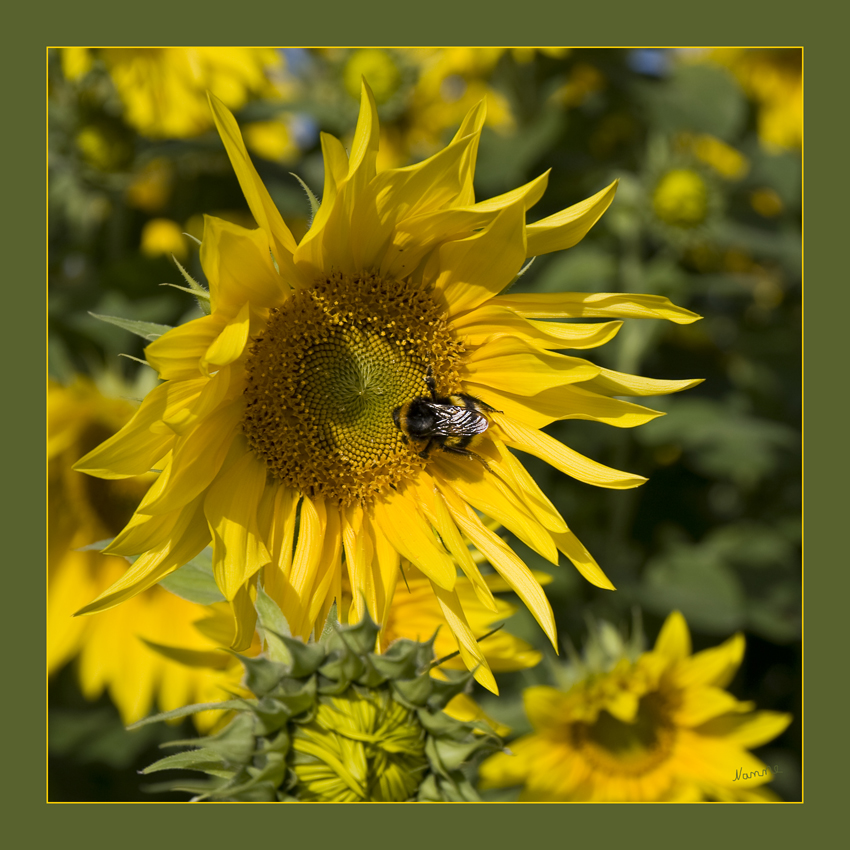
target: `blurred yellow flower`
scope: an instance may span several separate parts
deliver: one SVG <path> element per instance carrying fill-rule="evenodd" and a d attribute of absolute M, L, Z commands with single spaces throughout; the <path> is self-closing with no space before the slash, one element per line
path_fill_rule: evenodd
<path fill-rule="evenodd" d="M 762 187 L 752 191 L 750 195 L 750 202 L 753 209 L 760 215 L 764 217 L 774 217 L 780 214 L 784 207 L 783 203 L 779 195 L 774 189 L 767 187 Z"/>
<path fill-rule="evenodd" d="M 242 667 L 220 648 L 230 643 L 232 626 L 212 609 L 187 601 L 157 586 L 134 598 L 129 604 L 93 617 L 73 617 L 79 607 L 126 572 L 127 560 L 81 548 L 113 536 L 125 523 L 153 477 L 139 481 L 93 479 L 72 470 L 72 463 L 85 451 L 119 429 L 133 415 L 134 407 L 126 400 L 105 398 L 90 380 L 79 378 L 68 387 L 53 383 L 48 386 L 48 496 L 49 530 L 47 645 L 48 672 L 53 674 L 73 658 L 82 693 L 92 701 L 107 690 L 126 725 L 142 718 L 155 706 L 167 711 L 191 702 L 219 701 L 240 682 Z M 196 663 L 190 666 L 153 650 L 142 641 L 180 648 L 188 659 L 194 654 Z M 207 729 L 222 712 L 205 712 L 196 716 L 199 728 Z"/>
<path fill-rule="evenodd" d="M 355 99 L 359 99 L 361 88 L 361 82 L 364 77 L 368 80 L 378 105 L 384 103 L 396 92 L 401 81 L 401 74 L 397 65 L 387 50 L 376 48 L 356 49 L 347 60 L 343 69 L 343 84 L 350 95 Z"/>
<path fill-rule="evenodd" d="M 64 76 L 69 80 L 74 81 L 84 76 L 91 68 L 93 64 L 93 58 L 89 49 L 80 47 L 70 47 L 68 48 L 62 48 L 60 55 L 61 68 Z"/>
<path fill-rule="evenodd" d="M 627 652 L 601 670 L 590 670 L 566 691 L 542 685 L 524 691 L 525 711 L 535 731 L 509 744 L 511 754 L 499 753 L 486 760 L 480 770 L 482 788 L 522 785 L 522 801 L 753 801 L 776 799 L 766 785 L 773 771 L 748 751 L 779 736 L 792 720 L 790 715 L 768 711 L 755 711 L 752 703 L 739 701 L 726 691 L 744 656 L 744 638 L 740 633 L 721 645 L 692 655 L 689 631 L 682 615 L 674 611 L 667 619 L 652 650 L 631 658 Z"/>
<path fill-rule="evenodd" d="M 278 51 L 267 48 L 229 48 L 217 47 L 167 48 L 103 48 L 98 51 L 110 74 L 125 108 L 125 119 L 141 133 L 152 138 L 188 137 L 200 134 L 213 127 L 207 101 L 207 90 L 211 91 L 231 109 L 240 109 L 251 97 L 275 93 L 266 73 L 282 65 Z"/>
<path fill-rule="evenodd" d="M 603 89 L 606 83 L 604 76 L 596 67 L 584 62 L 579 62 L 574 65 L 570 71 L 567 81 L 552 95 L 553 102 L 569 107 L 578 107 L 591 95 Z"/>
<path fill-rule="evenodd" d="M 169 199 L 174 176 L 174 170 L 170 161 L 164 158 L 159 157 L 146 162 L 134 176 L 125 193 L 127 201 L 130 205 L 148 212 L 156 212 L 163 208 Z"/>
<path fill-rule="evenodd" d="M 718 48 L 710 53 L 711 60 L 728 67 L 736 77 L 744 90 L 757 104 L 758 133 L 762 144 L 769 150 L 796 150 L 801 148 L 803 133 L 803 103 L 802 48 L 779 49 L 767 48 Z"/>
<path fill-rule="evenodd" d="M 243 128 L 245 144 L 253 151 L 267 160 L 281 162 L 293 161 L 298 157 L 299 149 L 295 142 L 283 115 L 276 120 L 251 122 Z"/>
<path fill-rule="evenodd" d="M 749 163 L 746 157 L 736 149 L 714 136 L 707 134 L 696 135 L 682 133 L 677 140 L 679 147 L 694 154 L 696 158 L 708 165 L 724 178 L 731 179 L 739 179 L 745 176 L 749 169 Z"/>
<path fill-rule="evenodd" d="M 297 244 L 250 161 L 236 121 L 220 101 L 211 99 L 220 133 L 259 229 L 250 230 L 207 216 L 200 258 L 210 286 L 211 314 L 170 330 L 146 347 L 146 358 L 164 382 L 149 393 L 129 425 L 77 463 L 76 468 L 107 479 L 128 478 L 155 467 L 163 471 L 107 554 L 140 555 L 126 575 L 81 612 L 105 610 L 152 586 L 213 542 L 213 573 L 238 625 L 235 649 L 251 642 L 256 616 L 253 601 L 259 583 L 282 610 L 294 635 L 308 637 L 339 598 L 344 568 L 353 594 L 348 621 L 358 622 L 367 610 L 375 622 L 384 623 L 405 559 L 425 575 L 459 647 L 462 660 L 481 684 L 496 691 L 495 679 L 470 624 L 459 589 L 458 562 L 479 600 L 493 611 L 499 608 L 463 540 L 470 540 L 530 610 L 554 645 L 555 619 L 542 587 L 516 553 L 481 521 L 480 510 L 555 565 L 563 552 L 595 586 L 613 586 L 512 451 L 529 452 L 584 483 L 615 489 L 635 488 L 645 479 L 589 460 L 539 430 L 556 419 L 582 418 L 633 428 L 659 414 L 614 396 L 674 393 L 698 382 L 645 379 L 608 370 L 557 349 L 592 349 L 612 339 L 623 322 L 550 322 L 537 319 L 656 318 L 687 324 L 699 317 L 659 296 L 605 293 L 503 294 L 530 257 L 568 248 L 580 241 L 611 203 L 616 184 L 559 213 L 527 225 L 526 211 L 543 196 L 548 174 L 489 201 L 475 203 L 472 178 L 484 114 L 481 103 L 469 112 L 451 143 L 440 153 L 414 167 L 377 172 L 379 129 L 375 101 L 365 84 L 350 156 L 336 138 L 322 135 L 326 190 L 308 233 Z M 467 419 L 478 404 L 476 443 L 425 440 L 405 433 L 400 411 L 414 399 L 428 396 L 441 415 Z"/>
<path fill-rule="evenodd" d="M 428 156 L 440 147 L 445 130 L 460 124 L 469 110 L 482 100 L 487 102 L 485 125 L 499 131 L 508 131 L 514 124 L 508 100 L 489 83 L 490 76 L 505 48 L 412 48 L 405 51 L 407 57 L 419 67 L 419 75 L 410 99 L 406 140 L 408 150 L 417 156 Z"/>
<path fill-rule="evenodd" d="M 141 250 L 145 255 L 153 257 L 174 255 L 179 259 L 185 258 L 188 250 L 182 229 L 178 223 L 166 218 L 157 218 L 147 221 L 143 227 L 141 237 Z"/>
<path fill-rule="evenodd" d="M 678 168 L 665 172 L 657 182 L 652 193 L 652 208 L 658 219 L 671 226 L 687 229 L 696 227 L 704 223 L 708 212 L 708 188 L 703 177 L 692 169 Z"/>

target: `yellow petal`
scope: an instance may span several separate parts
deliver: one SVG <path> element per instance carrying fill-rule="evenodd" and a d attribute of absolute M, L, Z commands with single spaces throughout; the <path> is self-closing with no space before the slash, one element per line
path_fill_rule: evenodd
<path fill-rule="evenodd" d="M 444 500 L 431 479 L 422 475 L 412 488 L 420 508 L 428 520 L 437 531 L 443 543 L 459 565 L 471 583 L 477 597 L 487 609 L 494 612 L 498 609 L 490 588 L 482 576 L 471 554 L 449 512 Z"/>
<path fill-rule="evenodd" d="M 241 356 L 248 342 L 250 323 L 250 304 L 246 301 L 235 317 L 231 319 L 213 343 L 209 346 L 201 362 L 201 368 L 209 372 L 209 367 L 218 367 L 230 364 Z"/>
<path fill-rule="evenodd" d="M 469 135 L 473 136 L 473 144 L 467 149 L 462 167 L 463 183 L 463 188 L 456 201 L 458 206 L 467 206 L 474 203 L 474 194 L 473 179 L 480 136 L 486 116 L 486 102 L 482 100 L 469 110 L 457 131 L 452 141 L 457 141 Z"/>
<path fill-rule="evenodd" d="M 263 570 L 263 589 L 277 603 L 278 607 L 283 608 L 283 600 L 289 586 L 288 581 L 292 563 L 297 514 L 300 496 L 297 492 L 283 485 L 279 485 L 275 488 L 267 488 L 260 506 L 259 519 L 261 533 L 272 558 L 272 563 Z"/>
<path fill-rule="evenodd" d="M 379 124 L 376 104 L 370 87 L 364 77 L 361 84 L 361 100 L 359 113 L 349 159 L 349 178 L 368 163 L 369 157 L 377 154 L 379 142 Z M 369 179 L 374 178 L 374 173 L 367 174 Z"/>
<path fill-rule="evenodd" d="M 182 381 L 204 377 L 201 367 L 201 361 L 207 350 L 224 328 L 228 317 L 222 314 L 211 314 L 191 321 L 170 330 L 146 347 L 145 356 L 148 362 L 164 380 Z"/>
<path fill-rule="evenodd" d="M 523 691 L 523 706 L 529 721 L 535 729 L 545 729 L 556 728 L 564 724 L 566 717 L 565 706 L 568 700 L 565 693 L 549 686 L 539 685 L 528 688 Z"/>
<path fill-rule="evenodd" d="M 324 501 L 320 499 L 312 500 L 305 496 L 302 500 L 299 521 L 298 540 L 287 582 L 287 589 L 283 596 L 281 609 L 291 628 L 297 630 L 309 605 L 305 590 L 315 577 L 323 549 L 326 524 L 326 513 Z"/>
<path fill-rule="evenodd" d="M 526 505 L 534 516 L 550 531 L 563 532 L 567 530 L 567 526 L 557 510 L 522 464 L 506 446 L 494 435 L 490 435 L 490 439 L 499 453 L 501 460 L 496 466 L 499 472 L 516 494 L 521 495 Z"/>
<path fill-rule="evenodd" d="M 542 628 L 557 652 L 557 640 L 555 623 L 550 603 L 532 573 L 517 555 L 495 534 L 483 525 L 472 509 L 452 493 L 449 488 L 443 491 L 450 510 L 459 527 L 523 601 Z"/>
<path fill-rule="evenodd" d="M 483 468 L 481 464 L 474 460 L 455 458 L 446 452 L 435 459 L 442 480 L 457 493 L 460 498 L 487 516 L 496 520 L 539 554 L 554 564 L 558 563 L 557 549 L 549 532 L 532 517 L 527 510 L 496 475 Z M 441 490 L 445 489 L 441 481 Z"/>
<path fill-rule="evenodd" d="M 562 472 L 581 481 L 598 486 L 616 489 L 627 489 L 635 487 L 645 482 L 646 478 L 616 470 L 598 463 L 565 446 L 545 433 L 531 429 L 501 414 L 493 413 L 492 418 L 507 444 L 539 457 Z"/>
<path fill-rule="evenodd" d="M 695 686 L 682 689 L 679 705 L 675 707 L 673 714 L 673 722 L 678 726 L 694 727 L 721 715 L 738 711 L 747 707 L 747 703 L 740 703 L 734 696 L 720 688 L 707 686 Z"/>
<path fill-rule="evenodd" d="M 364 518 L 364 530 L 373 546 L 372 573 L 372 582 L 375 589 L 376 609 L 374 621 L 382 626 L 386 624 L 398 580 L 401 574 L 401 556 L 373 521 L 370 515 L 366 514 Z"/>
<path fill-rule="evenodd" d="M 242 415 L 242 405 L 234 403 L 222 408 L 201 421 L 194 429 L 180 440 L 175 449 L 170 466 L 161 475 L 165 477 L 161 494 L 146 505 L 146 513 L 153 514 L 167 513 L 180 507 L 193 499 L 208 487 L 217 476 L 237 435 Z"/>
<path fill-rule="evenodd" d="M 407 167 L 387 170 L 376 176 L 374 187 L 376 195 L 378 213 L 383 223 L 391 218 L 393 224 L 447 207 L 455 201 L 463 188 L 461 165 L 465 154 L 473 140 L 470 135 L 450 144 L 426 160 Z"/>
<path fill-rule="evenodd" d="M 432 588 L 436 596 L 445 619 L 457 642 L 461 658 L 468 669 L 473 671 L 474 678 L 483 686 L 495 694 L 499 693 L 497 685 L 488 663 L 470 627 L 465 614 L 456 593 L 452 591 L 448 591 L 431 581 Z"/>
<path fill-rule="evenodd" d="M 684 687 L 703 685 L 722 687 L 731 681 L 743 660 L 745 648 L 745 640 L 742 634 L 738 633 L 719 646 L 707 649 L 681 660 L 676 669 L 676 681 Z"/>
<path fill-rule="evenodd" d="M 375 502 L 374 515 L 380 529 L 402 557 L 406 558 L 430 579 L 447 590 L 453 590 L 456 579 L 456 568 L 454 562 L 438 544 L 430 525 L 422 518 L 413 500 L 405 497 L 399 492 L 383 497 Z"/>
<path fill-rule="evenodd" d="M 612 201 L 619 181 L 614 182 L 593 196 L 560 212 L 527 226 L 528 256 L 535 256 L 569 248 L 578 243 L 586 234 L 606 210 Z"/>
<path fill-rule="evenodd" d="M 564 532 L 552 532 L 552 536 L 559 550 L 568 557 L 584 578 L 594 585 L 603 589 L 614 590 L 615 588 L 592 556 L 571 530 L 568 529 Z"/>
<path fill-rule="evenodd" d="M 314 584 L 309 595 L 308 607 L 304 618 L 298 627 L 298 634 L 307 637 L 314 627 L 320 629 L 326 617 L 326 612 L 322 617 L 322 609 L 329 608 L 335 598 L 339 598 L 339 585 L 341 574 L 342 532 L 342 521 L 339 509 L 326 507 L 326 527 L 322 553 L 318 566 Z"/>
<path fill-rule="evenodd" d="M 464 388 L 474 397 L 480 398 L 494 408 L 532 428 L 538 429 L 557 420 L 581 419 L 600 422 L 619 428 L 630 428 L 645 424 L 665 414 L 643 406 L 591 392 L 585 388 L 590 382 L 567 384 L 524 397 L 469 381 Z"/>
<path fill-rule="evenodd" d="M 255 605 L 257 588 L 257 579 L 256 574 L 249 582 L 239 587 L 230 603 L 231 610 L 235 626 L 234 634 L 230 648 L 237 652 L 243 652 L 249 648 L 253 641 L 256 626 L 257 614 Z"/>
<path fill-rule="evenodd" d="M 294 255 L 295 264 L 303 270 L 304 274 L 317 274 L 323 270 L 326 261 L 323 255 L 324 230 L 335 206 L 339 185 L 347 179 L 348 165 L 348 158 L 342 143 L 336 138 L 325 133 L 320 134 L 324 166 L 324 187 L 321 203 L 309 230 L 302 239 Z"/>
<path fill-rule="evenodd" d="M 258 570 L 271 562 L 271 557 L 259 534 L 258 521 L 258 508 L 266 483 L 267 468 L 251 451 L 246 451 L 210 487 L 204 502 L 204 510 L 213 538 L 213 569 L 216 582 L 227 600 L 233 601 L 239 591 Z"/>
<path fill-rule="evenodd" d="M 295 286 L 304 284 L 292 261 L 292 255 L 296 248 L 296 243 L 251 161 L 234 117 L 220 100 L 210 93 L 209 98 L 215 122 L 251 212 L 258 224 L 267 235 L 273 253 L 284 278 Z"/>
<path fill-rule="evenodd" d="M 165 455 L 176 440 L 174 433 L 166 430 L 153 432 L 152 427 L 165 416 L 173 414 L 200 394 L 202 383 L 195 381 L 178 384 L 163 384 L 156 387 L 147 395 L 130 421 L 115 434 L 79 460 L 74 466 L 75 470 L 99 477 L 113 479 L 135 476 L 149 471 L 154 463 Z"/>
<path fill-rule="evenodd" d="M 621 395 L 638 396 L 650 396 L 678 392 L 692 387 L 702 382 L 703 379 L 669 380 L 654 379 L 617 372 L 607 369 L 601 369 L 599 374 L 585 384 L 587 389 L 609 396 Z"/>
<path fill-rule="evenodd" d="M 222 404 L 239 398 L 244 390 L 244 373 L 234 374 L 234 370 L 225 365 L 208 378 L 199 379 L 197 383 L 202 387 L 201 392 L 194 397 L 190 403 L 166 412 L 163 416 L 161 422 L 152 426 L 152 430 L 166 433 L 170 431 L 180 436 L 184 435 L 197 425 L 199 421 L 218 409 Z M 175 388 L 192 383 L 188 381 L 174 382 Z"/>
<path fill-rule="evenodd" d="M 374 612 L 377 607 L 377 601 L 371 568 L 373 549 L 368 535 L 363 530 L 364 517 L 362 508 L 358 503 L 346 509 L 343 515 L 342 531 L 343 543 L 352 596 L 352 603 L 349 612 L 349 623 L 353 624 L 360 621 L 367 611 Z"/>
<path fill-rule="evenodd" d="M 475 204 L 472 208 L 477 211 L 487 212 L 500 210 L 521 200 L 526 210 L 530 208 L 538 202 L 545 192 L 548 183 L 549 169 L 540 176 L 522 186 L 503 194 Z"/>
<path fill-rule="evenodd" d="M 92 602 L 78 611 L 77 615 L 90 614 L 109 609 L 145 590 L 155 584 L 171 572 L 196 557 L 210 542 L 210 533 L 203 516 L 202 499 L 198 498 L 183 509 L 169 539 L 157 549 L 149 551 L 137 559 L 125 574 Z"/>
<path fill-rule="evenodd" d="M 679 611 L 673 611 L 668 616 L 663 625 L 652 651 L 661 655 L 673 662 L 681 661 L 690 656 L 692 649 L 691 639 L 686 620 Z"/>
<path fill-rule="evenodd" d="M 583 323 L 563 323 L 529 320 L 507 307 L 495 306 L 488 302 L 472 311 L 454 318 L 452 324 L 462 335 L 466 345 L 482 345 L 488 338 L 500 335 L 507 335 L 534 342 L 539 347 L 547 349 L 586 349 L 600 346 L 613 339 L 622 326 L 623 322 Z"/>
<path fill-rule="evenodd" d="M 791 714 L 768 711 L 758 711 L 753 713 L 739 714 L 730 714 L 712 719 L 700 726 L 699 732 L 710 740 L 725 738 L 744 748 L 750 748 L 762 746 L 784 732 L 793 719 Z"/>
<path fill-rule="evenodd" d="M 599 368 L 585 360 L 538 349 L 532 343 L 510 337 L 500 337 L 479 347 L 467 356 L 462 380 L 504 391 L 529 396 L 567 384 L 587 381 L 599 374 Z"/>
<path fill-rule="evenodd" d="M 664 296 L 624 293 L 585 293 L 565 292 L 561 293 L 527 293 L 502 295 L 493 299 L 492 304 L 512 309 L 527 318 L 545 319 L 550 318 L 652 318 L 665 319 L 680 324 L 689 324 L 701 318 L 698 314 L 677 306 Z"/>
<path fill-rule="evenodd" d="M 275 270 L 269 251 L 267 234 L 261 229 L 247 229 L 215 217 L 205 215 L 203 240 L 200 250 L 201 263 L 208 281 L 212 309 L 216 312 L 220 311 L 229 317 L 234 315 L 246 301 L 263 308 L 277 306 L 283 302 L 290 287 Z"/>
<path fill-rule="evenodd" d="M 470 237 L 442 245 L 433 257 L 424 275 L 432 281 L 435 289 L 443 293 L 450 315 L 473 309 L 505 288 L 519 272 L 525 259 L 524 204 L 520 201 L 500 211 L 486 228 Z"/>

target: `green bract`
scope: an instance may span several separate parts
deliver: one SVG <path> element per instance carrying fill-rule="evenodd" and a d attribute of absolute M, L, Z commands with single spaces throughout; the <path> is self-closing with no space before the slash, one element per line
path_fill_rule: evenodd
<path fill-rule="evenodd" d="M 173 768 L 201 771 L 211 778 L 201 781 L 174 781 L 169 787 L 196 792 L 195 800 L 210 799 L 238 801 L 466 801 L 479 799 L 460 769 L 475 757 L 501 749 L 501 742 L 486 723 L 461 723 L 442 711 L 452 697 L 463 691 L 472 678 L 468 673 L 448 681 L 431 678 L 428 671 L 434 659 L 432 644 L 399 639 L 382 655 L 373 652 L 379 627 L 368 618 L 354 626 L 334 625 L 320 642 L 311 644 L 266 630 L 270 656 L 240 657 L 245 669 L 245 685 L 255 696 L 213 704 L 236 712 L 227 726 L 214 736 L 168 743 L 193 747 L 160 760 L 143 771 L 147 774 Z M 210 708 L 204 703 L 147 718 L 142 724 L 186 715 Z"/>

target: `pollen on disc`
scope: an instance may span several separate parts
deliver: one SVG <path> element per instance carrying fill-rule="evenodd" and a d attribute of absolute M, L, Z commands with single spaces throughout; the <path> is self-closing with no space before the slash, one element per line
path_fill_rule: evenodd
<path fill-rule="evenodd" d="M 430 365 L 445 392 L 461 385 L 458 371 L 462 349 L 432 295 L 408 282 L 372 276 L 349 277 L 336 273 L 292 294 L 281 307 L 272 308 L 265 331 L 252 340 L 247 362 L 246 411 L 242 425 L 250 446 L 277 479 L 305 494 L 348 504 L 365 501 L 419 472 L 425 463 L 403 438 L 392 418 L 393 409 L 426 392 L 425 375 Z"/>

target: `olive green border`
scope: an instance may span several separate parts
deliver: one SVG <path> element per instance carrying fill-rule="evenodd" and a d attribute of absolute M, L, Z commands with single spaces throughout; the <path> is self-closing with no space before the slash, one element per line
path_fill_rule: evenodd
<path fill-rule="evenodd" d="M 844 634 L 836 630 L 831 641 L 820 641 L 845 598 L 835 582 L 846 582 L 845 547 L 836 544 L 846 498 L 833 482 L 847 449 L 832 400 L 842 401 L 844 353 L 840 323 L 847 314 L 835 299 L 847 300 L 846 272 L 836 253 L 845 245 L 846 202 L 832 187 L 842 185 L 847 137 L 829 111 L 843 101 L 845 44 L 828 45 L 833 30 L 816 7 L 719 1 L 706 4 L 610 1 L 588 4 L 533 0 L 466 3 L 456 0 L 411 4 L 324 0 L 319 4 L 207 2 L 203 4 L 87 2 L 18 4 L 15 11 L 31 24 L 24 34 L 9 28 L 4 54 L 6 171 L 2 205 L 7 243 L 4 267 L 6 368 L 4 420 L 13 437 L 6 441 L 6 506 L 24 507 L 6 527 L 14 548 L 5 564 L 6 653 L 12 671 L 5 688 L 16 726 L 6 737 L 6 770 L 21 800 L 6 809 L 24 814 L 33 843 L 147 844 L 190 845 L 213 837 L 217 845 L 292 844 L 303 840 L 321 848 L 333 843 L 408 846 L 450 842 L 452 846 L 520 847 L 555 842 L 556 847 L 589 843 L 599 848 L 653 841 L 661 846 L 700 845 L 703 837 L 733 844 L 794 846 L 804 836 L 802 818 L 824 805 L 846 780 L 838 755 L 818 758 L 818 744 L 842 741 L 838 702 L 825 691 L 831 681 L 843 679 Z M 806 803 L 756 807 L 722 806 L 457 805 L 433 808 L 407 805 L 263 808 L 155 804 L 99 806 L 45 804 L 42 639 L 44 463 L 38 426 L 28 420 L 44 415 L 44 294 L 34 260 L 44 255 L 44 155 L 36 137 L 44 128 L 45 45 L 170 43 L 320 45 L 549 45 L 570 42 L 581 45 L 801 45 L 805 47 L 807 128 L 806 186 L 807 436 L 807 479 L 806 668 L 807 696 Z"/>

